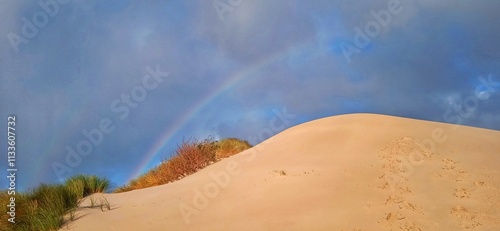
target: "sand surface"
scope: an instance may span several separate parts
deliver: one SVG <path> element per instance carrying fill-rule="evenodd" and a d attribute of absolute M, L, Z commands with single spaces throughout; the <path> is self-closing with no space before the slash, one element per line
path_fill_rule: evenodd
<path fill-rule="evenodd" d="M 179 181 L 156 187 L 118 194 L 100 194 L 92 196 L 97 199 L 104 197 L 111 203 L 111 210 L 80 208 L 76 214 L 77 219 L 61 230 L 120 230 L 342 230 L 346 231 L 401 230 L 500 230 L 500 132 L 490 130 L 372 114 L 352 114 L 321 119 L 290 128 L 249 150 L 221 161 Z M 81 206 L 89 205 L 87 199 Z"/>

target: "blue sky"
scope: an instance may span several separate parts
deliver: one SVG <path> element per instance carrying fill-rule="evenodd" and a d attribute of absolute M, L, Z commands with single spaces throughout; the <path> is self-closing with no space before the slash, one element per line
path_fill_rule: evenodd
<path fill-rule="evenodd" d="M 0 102 L 0 130 L 7 131 L 7 115 L 16 115 L 18 186 L 22 191 L 43 183 L 57 182 L 73 174 L 95 174 L 108 177 L 115 185 L 119 185 L 170 156 L 179 142 L 188 137 L 237 137 L 257 143 L 259 135 L 279 113 L 291 115 L 284 127 L 327 116 L 359 112 L 379 113 L 500 130 L 500 18 L 498 1 L 441 0 L 305 1 L 279 0 L 134 1 L 116 0 L 101 1 L 57 0 L 26 1 L 2 1 L 0 12 Z M 1 169 L 7 169 L 6 134 L 2 132 L 0 139 L 2 150 Z M 77 159 L 71 159 L 68 148 L 78 151 L 80 145 Z M 7 178 L 0 178 L 0 188 L 7 188 Z"/>

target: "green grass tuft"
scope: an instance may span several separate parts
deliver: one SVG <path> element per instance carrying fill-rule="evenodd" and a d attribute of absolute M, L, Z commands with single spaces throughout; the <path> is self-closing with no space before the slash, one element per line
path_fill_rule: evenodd
<path fill-rule="evenodd" d="M 9 207 L 6 206 L 10 203 L 11 195 L 4 191 L 0 193 L 0 231 L 29 231 L 38 230 L 42 231 L 57 230 L 70 220 L 74 220 L 74 210 L 78 205 L 81 198 L 96 192 L 104 192 L 109 186 L 109 180 L 92 176 L 87 176 L 79 175 L 69 179 L 63 184 L 41 184 L 36 188 L 24 193 L 22 192 L 16 192 L 15 198 L 16 208 L 16 224 L 12 224 L 7 219 L 11 217 L 7 214 Z M 68 220 L 64 220 L 64 215 L 69 213 Z"/>
<path fill-rule="evenodd" d="M 103 192 L 109 188 L 110 182 L 108 179 L 98 177 L 93 175 L 89 176 L 85 175 L 76 175 L 66 180 L 65 185 L 72 193 L 76 195 L 78 199 L 85 197 L 94 193 L 99 193 Z"/>

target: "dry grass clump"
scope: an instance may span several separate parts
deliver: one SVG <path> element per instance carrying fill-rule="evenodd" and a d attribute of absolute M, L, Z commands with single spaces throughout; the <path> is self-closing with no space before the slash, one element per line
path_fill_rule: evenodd
<path fill-rule="evenodd" d="M 173 156 L 169 159 L 163 160 L 162 163 L 155 168 L 131 181 L 126 185 L 115 190 L 115 192 L 123 192 L 160 185 L 175 181 L 194 173 L 207 166 L 223 158 L 231 156 L 251 147 L 251 146 L 248 142 L 233 138 L 224 139 L 220 141 L 214 141 L 210 138 L 203 140 L 194 139 L 184 140 L 177 148 Z"/>
<path fill-rule="evenodd" d="M 238 139 L 236 138 L 228 138 L 224 139 L 221 139 L 223 140 L 217 142 L 216 158 L 219 159 L 226 158 L 243 151 L 252 147 L 247 141 Z"/>
<path fill-rule="evenodd" d="M 169 174 L 169 178 L 173 178 L 173 180 L 182 178 L 198 171 L 216 160 L 215 155 L 216 150 L 216 146 L 211 139 L 207 139 L 199 141 L 195 139 L 193 140 L 183 141 L 176 151 L 174 156 L 166 162 L 167 168 Z"/>

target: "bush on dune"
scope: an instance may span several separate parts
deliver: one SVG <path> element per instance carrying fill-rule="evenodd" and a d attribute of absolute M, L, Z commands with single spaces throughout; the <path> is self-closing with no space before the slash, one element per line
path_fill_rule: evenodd
<path fill-rule="evenodd" d="M 175 181 L 194 173 L 207 166 L 223 158 L 231 156 L 252 147 L 247 141 L 240 140 L 236 138 L 230 138 L 219 141 L 214 141 L 208 137 L 208 139 L 202 140 L 195 139 L 185 140 L 177 147 L 173 156 L 169 159 L 163 160 L 162 163 L 155 168 L 131 181 L 126 185 L 115 190 L 115 192 L 123 192 L 160 185 Z"/>
<path fill-rule="evenodd" d="M 119 188 L 114 192 L 123 192 L 165 184 L 174 181 L 178 180 L 197 171 L 215 161 L 215 151 L 216 147 L 211 139 L 200 140 L 194 139 L 184 140 L 177 148 L 174 155 L 169 160 L 164 160 L 158 166 L 146 173 L 131 181 L 125 186 Z"/>
<path fill-rule="evenodd" d="M 170 176 L 171 178 L 178 179 L 196 172 L 206 166 L 215 161 L 215 155 L 216 147 L 211 139 L 207 139 L 200 141 L 195 139 L 193 140 L 183 141 L 181 145 L 179 145 L 174 156 L 170 160 L 166 161 L 168 167 L 167 168 L 172 176 Z"/>
<path fill-rule="evenodd" d="M 116 193 L 130 191 L 136 189 L 151 187 L 167 183 L 168 182 L 163 182 L 158 173 L 158 167 L 152 170 L 151 170 L 147 173 L 140 176 L 135 179 L 131 180 L 127 185 L 117 188 L 114 192 Z"/>

